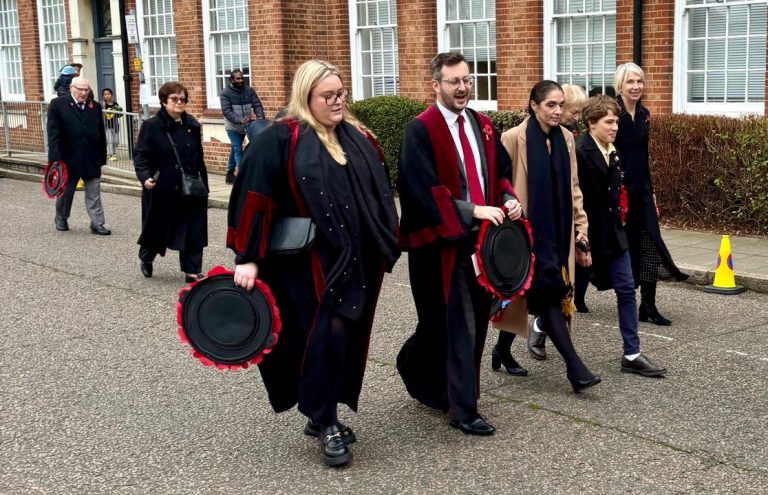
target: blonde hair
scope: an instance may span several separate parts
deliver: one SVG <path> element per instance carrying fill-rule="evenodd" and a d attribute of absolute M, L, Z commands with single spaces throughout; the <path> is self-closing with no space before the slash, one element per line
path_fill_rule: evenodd
<path fill-rule="evenodd" d="M 315 59 L 303 63 L 297 70 L 293 78 L 292 89 L 287 111 L 288 116 L 307 123 L 317 134 L 319 139 L 334 160 L 343 165 L 348 163 L 346 157 L 339 143 L 329 132 L 312 114 L 309 104 L 312 92 L 319 83 L 328 77 L 335 76 L 342 78 L 336 67 L 324 61 Z M 351 114 L 345 101 L 342 105 L 343 121 L 351 124 L 362 131 L 365 127 Z"/>
<path fill-rule="evenodd" d="M 565 98 L 564 106 L 566 107 L 575 107 L 573 106 L 583 107 L 587 101 L 587 95 L 585 90 L 581 86 L 572 84 L 563 84 L 562 87 Z"/>
<path fill-rule="evenodd" d="M 618 66 L 615 73 L 614 82 L 614 89 L 617 96 L 620 95 L 620 90 L 630 73 L 636 73 L 643 80 L 645 80 L 644 72 L 642 68 L 633 62 L 629 62 Z"/>

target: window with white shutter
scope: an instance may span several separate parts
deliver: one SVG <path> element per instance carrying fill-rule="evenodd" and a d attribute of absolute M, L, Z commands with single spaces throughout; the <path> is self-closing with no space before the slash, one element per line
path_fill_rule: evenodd
<path fill-rule="evenodd" d="M 53 86 L 60 75 L 61 69 L 68 63 L 67 44 L 67 33 L 65 13 L 65 0 L 37 0 L 39 37 L 41 48 L 42 71 L 44 98 L 49 100 L 57 96 Z"/>
<path fill-rule="evenodd" d="M 545 2 L 544 23 L 544 68 L 545 78 L 552 79 L 562 84 L 574 84 L 583 87 L 589 95 L 602 94 L 614 95 L 613 80 L 616 64 L 616 0 L 552 0 Z"/>
<path fill-rule="evenodd" d="M 25 100 L 22 72 L 21 48 L 17 4 L 17 0 L 0 0 L 0 97 L 4 100 L 21 101 Z"/>
<path fill-rule="evenodd" d="M 378 96 L 399 94 L 396 0 L 351 0 L 349 5 L 350 11 L 350 24 L 353 81 L 353 98 L 362 99 Z"/>
<path fill-rule="evenodd" d="M 207 74 L 207 86 L 208 106 L 212 108 L 220 108 L 220 94 L 227 84 L 232 71 L 238 69 L 243 71 L 246 85 L 251 85 L 248 14 L 246 0 L 203 0 L 205 42 Z"/>
<path fill-rule="evenodd" d="M 140 34 L 142 45 L 143 68 L 149 91 L 149 104 L 159 106 L 158 90 L 166 82 L 178 80 L 178 65 L 176 49 L 176 41 L 172 0 L 141 0 L 137 3 Z"/>
<path fill-rule="evenodd" d="M 708 114 L 730 114 L 763 113 L 765 96 L 766 42 L 766 0 L 683 0 L 679 0 L 677 22 L 680 29 L 676 52 L 675 111 Z"/>
<path fill-rule="evenodd" d="M 438 48 L 440 52 L 455 51 L 461 52 L 467 59 L 471 73 L 475 79 L 470 106 L 477 109 L 493 110 L 497 108 L 496 36 L 496 0 L 438 0 Z"/>

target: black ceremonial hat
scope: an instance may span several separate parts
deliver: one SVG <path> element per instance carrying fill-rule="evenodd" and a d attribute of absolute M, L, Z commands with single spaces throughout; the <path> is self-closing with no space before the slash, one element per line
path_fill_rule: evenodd
<path fill-rule="evenodd" d="M 523 294 L 530 286 L 533 273 L 533 261 L 531 229 L 527 221 L 523 218 L 514 221 L 506 219 L 498 227 L 489 222 L 484 223 L 479 234 L 476 253 L 480 270 L 478 280 L 487 290 L 500 299 L 507 300 Z"/>
<path fill-rule="evenodd" d="M 67 168 L 63 161 L 55 161 L 47 164 L 44 169 L 44 176 L 42 184 L 42 189 L 45 195 L 52 200 L 63 194 L 68 178 Z"/>
<path fill-rule="evenodd" d="M 191 346 L 193 356 L 206 366 L 215 366 L 220 369 L 232 369 L 246 368 L 251 364 L 259 364 L 266 354 L 270 353 L 276 343 L 281 326 L 279 314 L 275 301 L 267 285 L 257 279 L 254 289 L 250 292 L 234 284 L 234 273 L 221 266 L 216 266 L 209 271 L 206 278 L 194 282 L 180 290 L 177 311 L 178 332 L 181 340 Z"/>

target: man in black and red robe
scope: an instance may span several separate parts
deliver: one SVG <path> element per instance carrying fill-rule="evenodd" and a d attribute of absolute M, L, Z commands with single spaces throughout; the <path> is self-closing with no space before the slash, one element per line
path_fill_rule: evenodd
<path fill-rule="evenodd" d="M 459 52 L 439 53 L 431 63 L 436 103 L 409 124 L 403 139 L 399 167 L 399 188 L 402 211 L 400 230 L 400 246 L 409 253 L 409 273 L 418 319 L 416 331 L 405 343 L 397 358 L 397 367 L 409 393 L 423 404 L 446 412 L 452 426 L 468 434 L 491 435 L 496 430 L 477 411 L 479 366 L 485 341 L 492 297 L 478 284 L 473 255 L 480 223 L 485 220 L 500 225 L 506 213 L 513 221 L 522 213 L 510 184 L 511 162 L 489 118 L 468 108 L 473 82 L 466 59 Z"/>

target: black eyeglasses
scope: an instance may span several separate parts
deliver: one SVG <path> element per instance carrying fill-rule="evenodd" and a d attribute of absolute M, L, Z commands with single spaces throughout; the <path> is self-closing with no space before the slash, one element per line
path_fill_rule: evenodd
<path fill-rule="evenodd" d="M 175 104 L 179 103 L 184 104 L 188 101 L 185 97 L 169 96 L 168 99 L 171 102 Z"/>
<path fill-rule="evenodd" d="M 467 77 L 460 78 L 456 77 L 447 79 L 442 79 L 439 81 L 446 83 L 450 89 L 457 89 L 462 82 L 466 87 L 472 87 L 475 82 L 475 76 L 465 76 Z"/>
<path fill-rule="evenodd" d="M 349 92 L 347 89 L 343 89 L 338 92 L 324 95 L 316 95 L 323 98 L 328 106 L 335 105 L 338 101 L 346 102 L 348 98 Z"/>

